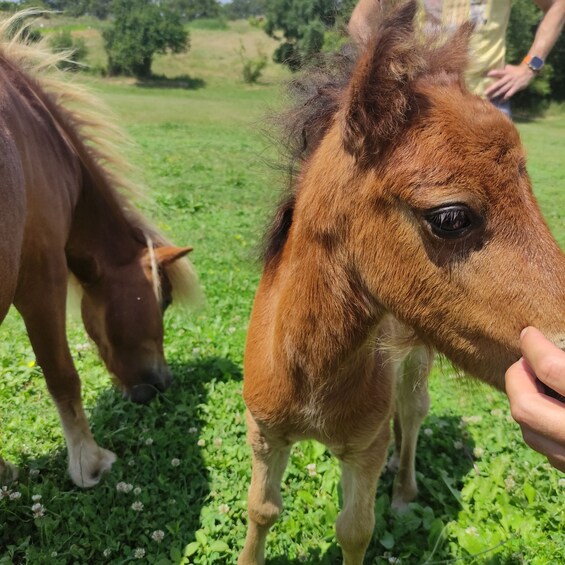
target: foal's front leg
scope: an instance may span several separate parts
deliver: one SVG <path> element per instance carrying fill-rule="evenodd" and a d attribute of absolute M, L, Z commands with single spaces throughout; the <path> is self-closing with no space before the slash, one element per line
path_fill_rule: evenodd
<path fill-rule="evenodd" d="M 385 461 L 390 439 L 389 421 L 388 417 L 383 423 L 376 438 L 369 448 L 353 455 L 349 455 L 341 460 L 342 472 L 342 492 L 343 506 L 336 523 L 336 536 L 342 549 L 344 565 L 362 565 L 365 554 L 373 533 L 375 524 L 374 507 L 378 479 Z"/>
<path fill-rule="evenodd" d="M 38 273 L 31 277 L 24 277 L 16 295 L 15 304 L 23 317 L 33 349 L 59 413 L 68 449 L 69 463 L 69 473 L 74 483 L 81 487 L 92 487 L 98 483 L 102 473 L 108 470 L 116 459 L 115 454 L 98 446 L 94 440 L 82 405 L 80 381 L 67 344 L 65 315 L 67 283 L 68 276 L 65 264 L 49 265 L 45 270 L 45 277 Z"/>
<path fill-rule="evenodd" d="M 395 436 L 395 450 L 392 460 L 397 471 L 393 488 L 393 498 L 392 505 L 397 511 L 405 508 L 407 504 L 416 498 L 418 491 L 416 482 L 415 465 L 416 448 L 420 427 L 429 410 L 428 377 L 433 364 L 434 352 L 423 346 L 418 346 L 413 349 L 406 358 L 396 379 L 396 411 L 394 424 Z"/>
<path fill-rule="evenodd" d="M 267 535 L 270 528 L 277 520 L 282 510 L 282 499 L 280 489 L 283 474 L 288 462 L 291 446 L 284 440 L 263 434 L 248 410 L 247 414 L 248 438 L 252 451 L 252 477 L 248 495 L 248 529 L 244 548 L 241 553 L 238 560 L 238 565 L 261 565 L 265 563 L 265 544 Z"/>

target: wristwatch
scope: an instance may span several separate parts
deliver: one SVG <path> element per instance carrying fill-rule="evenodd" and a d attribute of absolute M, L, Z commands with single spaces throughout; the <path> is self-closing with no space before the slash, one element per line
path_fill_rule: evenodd
<path fill-rule="evenodd" d="M 521 64 L 526 64 L 533 72 L 537 74 L 541 71 L 545 64 L 543 59 L 537 56 L 526 55 Z"/>

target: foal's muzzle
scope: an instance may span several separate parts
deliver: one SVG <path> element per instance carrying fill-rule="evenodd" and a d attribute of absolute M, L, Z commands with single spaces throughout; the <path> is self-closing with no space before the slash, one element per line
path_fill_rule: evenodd
<path fill-rule="evenodd" d="M 167 368 L 159 372 L 151 371 L 146 372 L 140 380 L 140 384 L 133 385 L 124 391 L 124 397 L 133 402 L 141 404 L 145 404 L 151 401 L 157 394 L 165 391 L 170 385 L 172 381 L 172 375 L 169 369 Z"/>

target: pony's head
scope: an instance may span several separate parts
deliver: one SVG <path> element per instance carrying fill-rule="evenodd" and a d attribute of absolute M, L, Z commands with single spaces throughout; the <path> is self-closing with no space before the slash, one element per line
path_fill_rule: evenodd
<path fill-rule="evenodd" d="M 527 325 L 536 325 L 562 347 L 565 342 L 565 260 L 542 217 L 532 192 L 519 135 L 511 121 L 490 103 L 466 91 L 464 77 L 471 26 L 466 24 L 446 37 L 416 29 L 416 2 L 409 2 L 383 18 L 373 37 L 351 64 L 347 74 L 310 89 L 312 98 L 298 108 L 300 112 L 310 111 L 289 125 L 304 145 L 294 154 L 304 161 L 294 193 L 281 210 L 272 231 L 266 255 L 268 269 L 281 259 L 285 239 L 292 232 L 292 247 L 298 255 L 308 241 L 316 244 L 312 252 L 300 260 L 332 265 L 332 273 L 347 273 L 326 282 L 336 295 L 355 296 L 346 313 L 370 309 L 376 317 L 388 311 L 412 328 L 418 338 L 440 350 L 463 369 L 502 388 L 506 368 L 520 356 L 519 333 Z"/>
<path fill-rule="evenodd" d="M 125 397 L 137 403 L 148 403 L 157 393 L 166 390 L 171 383 L 172 377 L 164 357 L 163 346 L 163 314 L 173 300 L 174 286 L 179 277 L 179 270 L 189 270 L 189 263 L 182 259 L 192 248 L 167 246 L 154 248 L 150 243 L 135 260 L 111 269 L 100 269 L 96 276 L 90 276 L 91 283 L 84 285 L 81 310 L 85 328 L 98 347 L 99 352 L 108 369 L 117 380 L 124 392 Z"/>

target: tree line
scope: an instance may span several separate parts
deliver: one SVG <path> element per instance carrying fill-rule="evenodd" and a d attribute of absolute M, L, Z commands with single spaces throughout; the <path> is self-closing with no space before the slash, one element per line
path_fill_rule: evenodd
<path fill-rule="evenodd" d="M 107 73 L 131 75 L 143 78 L 150 76 L 153 56 L 157 53 L 188 51 L 190 44 L 186 23 L 199 18 L 251 19 L 279 43 L 273 55 L 273 61 L 289 66 L 293 71 L 298 70 L 319 53 L 338 49 L 343 42 L 346 24 L 357 0 L 233 0 L 223 4 L 215 0 L 42 0 L 46 8 L 73 16 L 89 15 L 110 20 L 103 33 L 108 59 Z M 519 93 L 513 99 L 514 107 L 536 113 L 541 112 L 551 101 L 565 101 L 565 34 L 561 35 L 541 74 L 526 91 Z M 507 61 L 518 64 L 529 49 L 542 14 L 532 0 L 513 0 L 507 39 Z M 0 9 L 14 9 L 14 3 L 0 1 Z M 65 37 L 59 41 L 67 48 L 70 37 Z"/>

